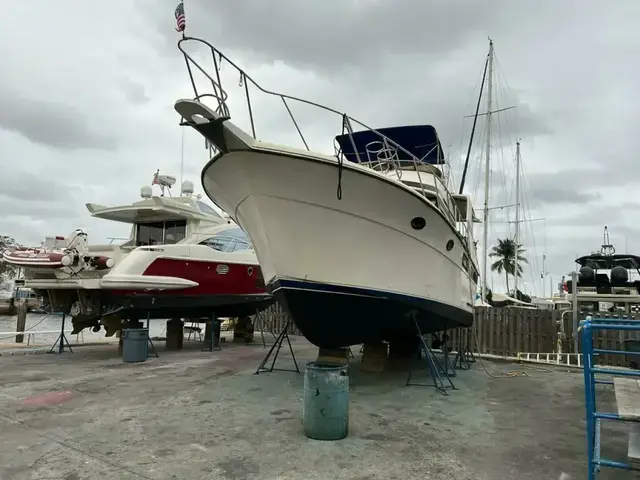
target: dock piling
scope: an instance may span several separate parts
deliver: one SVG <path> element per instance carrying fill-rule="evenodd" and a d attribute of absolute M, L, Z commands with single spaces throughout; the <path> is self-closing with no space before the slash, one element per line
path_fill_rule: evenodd
<path fill-rule="evenodd" d="M 26 328 L 27 309 L 27 305 L 25 300 L 20 299 L 15 302 L 16 311 L 17 313 L 16 332 L 24 332 Z M 15 340 L 16 343 L 23 343 L 24 339 L 24 333 L 20 333 L 16 335 Z"/>

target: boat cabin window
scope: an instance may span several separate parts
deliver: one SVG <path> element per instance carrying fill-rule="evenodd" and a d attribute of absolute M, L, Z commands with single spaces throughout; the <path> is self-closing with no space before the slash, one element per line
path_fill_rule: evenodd
<path fill-rule="evenodd" d="M 164 244 L 174 244 L 179 242 L 185 238 L 186 234 L 186 220 L 177 221 L 165 222 L 165 227 L 164 229 L 165 235 Z"/>
<path fill-rule="evenodd" d="M 221 218 L 219 214 L 213 208 L 206 204 L 200 201 L 196 201 L 197 204 L 201 212 L 208 215 L 213 215 Z"/>
<path fill-rule="evenodd" d="M 174 244 L 184 239 L 186 235 L 186 220 L 180 220 L 176 221 L 140 223 L 138 223 L 136 229 L 136 246 L 147 246 L 169 244 Z"/>
<path fill-rule="evenodd" d="M 216 250 L 224 252 L 231 252 L 248 250 L 252 249 L 252 244 L 244 231 L 239 228 L 231 228 L 223 231 L 199 243 L 208 246 Z"/>

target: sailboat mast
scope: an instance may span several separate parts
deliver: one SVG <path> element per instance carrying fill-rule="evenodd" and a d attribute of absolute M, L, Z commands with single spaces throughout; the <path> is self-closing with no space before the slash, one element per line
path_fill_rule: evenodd
<path fill-rule="evenodd" d="M 542 298 L 546 298 L 545 295 L 545 284 L 546 264 L 545 266 L 546 260 L 546 254 L 543 254 L 542 259 L 542 275 L 541 273 L 542 280 Z M 551 287 L 551 289 L 550 293 L 550 297 L 552 297 L 553 292 Z"/>
<path fill-rule="evenodd" d="M 521 164 L 520 149 L 520 142 L 518 141 L 516 145 L 516 199 L 515 206 L 516 210 L 515 229 L 515 237 L 514 241 L 515 245 L 515 256 L 514 260 L 515 264 L 514 281 L 514 298 L 518 299 L 518 249 L 520 237 L 519 227 L 520 223 L 520 168 Z"/>
<path fill-rule="evenodd" d="M 490 39 L 488 62 L 488 81 L 487 104 L 487 126 L 486 149 L 484 189 L 483 242 L 483 265 L 481 297 L 483 302 L 486 302 L 488 251 L 488 230 L 489 208 L 489 194 L 490 172 L 491 138 L 492 102 L 493 80 L 493 43 Z"/>

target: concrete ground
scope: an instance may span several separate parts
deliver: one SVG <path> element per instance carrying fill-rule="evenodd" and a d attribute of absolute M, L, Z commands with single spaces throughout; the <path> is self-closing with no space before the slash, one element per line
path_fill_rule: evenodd
<path fill-rule="evenodd" d="M 160 356 L 139 364 L 123 364 L 113 345 L 75 348 L 75 354 L 2 356 L 0 360 L 0 480 L 54 479 L 203 479 L 358 480 L 375 479 L 574 480 L 586 478 L 583 391 L 581 371 L 484 361 L 488 371 L 497 376 L 513 370 L 524 370 L 528 375 L 491 379 L 478 363 L 454 379 L 458 389 L 445 396 L 431 387 L 405 386 L 406 372 L 366 373 L 359 368 L 359 356 L 351 360 L 350 433 L 346 439 L 333 442 L 314 441 L 304 437 L 301 422 L 303 375 L 290 372 L 253 373 L 266 352 L 261 345 L 224 344 L 222 352 L 201 352 L 196 345 L 179 352 L 160 352 Z M 621 426 L 603 432 L 603 453 L 619 460 L 626 456 L 627 429 Z M 316 349 L 300 338 L 293 339 L 300 366 L 315 358 Z M 601 407 L 615 408 L 612 392 L 603 386 L 600 393 Z M 627 472 L 603 470 L 599 479 L 632 479 Z M 282 353 L 277 364 L 283 367 L 293 366 L 289 356 Z"/>

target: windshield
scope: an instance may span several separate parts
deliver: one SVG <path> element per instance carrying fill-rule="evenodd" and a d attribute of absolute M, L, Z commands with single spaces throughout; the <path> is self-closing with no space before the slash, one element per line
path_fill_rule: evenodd
<path fill-rule="evenodd" d="M 245 232 L 240 228 L 233 228 L 227 229 L 199 243 L 208 246 L 218 251 L 229 252 L 249 250 L 253 248 L 251 243 Z"/>

